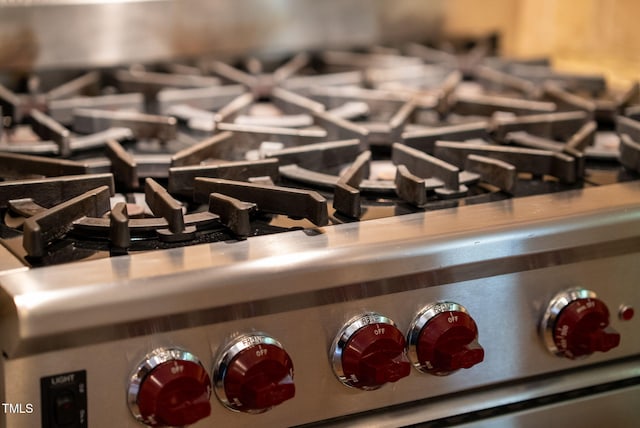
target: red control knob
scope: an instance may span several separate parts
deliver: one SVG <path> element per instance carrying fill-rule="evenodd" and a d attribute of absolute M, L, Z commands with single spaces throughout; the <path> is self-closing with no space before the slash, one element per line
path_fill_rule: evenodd
<path fill-rule="evenodd" d="M 233 342 L 226 346 L 218 359 L 214 373 L 214 379 L 217 396 L 224 405 L 233 410 L 249 413 L 261 413 L 294 397 L 295 393 L 295 387 L 293 379 L 293 364 L 289 356 L 278 341 L 266 335 L 259 333 L 239 337 Z"/>
<path fill-rule="evenodd" d="M 128 396 L 130 410 L 137 420 L 149 426 L 162 427 L 187 426 L 209 416 L 211 409 L 209 398 L 211 394 L 210 378 L 207 372 L 194 355 L 186 351 L 178 349 L 166 349 L 162 348 L 154 351 L 145 357 L 130 380 Z"/>
<path fill-rule="evenodd" d="M 570 359 L 574 359 L 587 356 L 595 352 L 606 352 L 618 346 L 620 342 L 620 335 L 609 326 L 609 311 L 605 303 L 598 299 L 594 292 L 582 289 L 573 289 L 561 293 L 554 297 L 545 314 L 542 324 L 542 333 L 548 347 L 553 353 Z"/>
<path fill-rule="evenodd" d="M 334 372 L 340 381 L 345 385 L 366 390 L 376 389 L 389 382 L 395 382 L 409 375 L 410 371 L 410 364 L 405 354 L 405 340 L 403 334 L 390 319 L 378 314 L 370 313 L 352 319 L 343 329 L 334 341 L 331 351 Z"/>
<path fill-rule="evenodd" d="M 409 356 L 414 366 L 419 370 L 426 373 L 437 375 L 447 375 L 462 368 L 468 369 L 484 360 L 484 351 L 478 342 L 478 330 L 475 322 L 463 306 L 452 302 L 440 302 L 424 308 L 417 316 L 412 324 L 408 334 L 409 350 Z"/>

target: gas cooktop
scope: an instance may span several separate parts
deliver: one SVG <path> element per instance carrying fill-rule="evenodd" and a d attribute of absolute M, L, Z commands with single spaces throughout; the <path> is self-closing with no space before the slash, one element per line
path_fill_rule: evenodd
<path fill-rule="evenodd" d="M 211 59 L 189 64 L 173 63 L 74 73 L 53 73 L 27 76 L 0 88 L 3 125 L 0 137 L 0 209 L 3 219 L 0 232 L 3 244 L 26 265 L 37 266 L 212 242 L 242 240 L 248 237 L 298 229 L 312 232 L 324 226 L 634 180 L 638 178 L 640 127 L 637 112 L 640 96 L 638 83 L 621 92 L 612 91 L 601 76 L 565 74 L 553 71 L 547 61 L 512 61 L 490 56 L 482 43 L 469 51 L 451 53 L 416 44 L 382 53 L 329 51 L 312 54 L 302 53 L 283 61 L 262 61 L 250 57 L 232 65 Z"/>

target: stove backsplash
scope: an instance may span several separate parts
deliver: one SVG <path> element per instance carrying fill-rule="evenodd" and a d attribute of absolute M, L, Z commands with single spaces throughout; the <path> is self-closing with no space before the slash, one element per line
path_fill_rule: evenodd
<path fill-rule="evenodd" d="M 249 53 L 278 54 L 310 49 L 329 48 L 345 48 L 401 41 L 430 39 L 440 32 L 443 0 L 404 0 L 389 2 L 378 0 L 277 0 L 255 1 L 250 0 L 216 1 L 197 0 L 181 1 L 162 0 L 103 2 L 60 0 L 13 1 L 0 0 L 0 69 L 19 70 L 38 70 L 54 68 L 102 67 L 138 62 L 144 63 L 213 54 L 219 57 L 245 55 Z"/>

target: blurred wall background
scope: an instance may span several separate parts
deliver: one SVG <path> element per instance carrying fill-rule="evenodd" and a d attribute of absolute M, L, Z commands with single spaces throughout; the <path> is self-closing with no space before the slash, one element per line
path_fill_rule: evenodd
<path fill-rule="evenodd" d="M 613 85 L 627 85 L 632 81 L 640 79 L 640 1 L 634 0 L 449 0 L 445 2 L 444 32 L 448 34 L 467 35 L 478 35 L 497 30 L 503 34 L 502 53 L 509 56 L 522 57 L 549 56 L 555 67 L 568 71 L 603 72 Z"/>

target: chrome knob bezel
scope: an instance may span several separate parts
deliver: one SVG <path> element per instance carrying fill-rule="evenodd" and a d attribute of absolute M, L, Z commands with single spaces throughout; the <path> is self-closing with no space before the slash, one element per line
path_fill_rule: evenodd
<path fill-rule="evenodd" d="M 447 301 L 438 301 L 426 306 L 419 312 L 411 323 L 408 330 L 407 335 L 408 357 L 414 368 L 423 373 L 434 374 L 430 372 L 428 367 L 420 363 L 417 353 L 417 347 L 420 335 L 425 326 L 435 317 L 440 314 L 448 312 L 461 312 L 469 314 L 466 308 L 458 303 Z M 454 372 L 446 372 L 449 374 Z"/>
<path fill-rule="evenodd" d="M 228 397 L 225 390 L 224 383 L 228 368 L 235 358 L 243 351 L 257 345 L 270 345 L 278 347 L 283 350 L 285 349 L 279 341 L 265 333 L 259 332 L 254 332 L 237 336 L 219 351 L 214 363 L 213 372 L 213 381 L 215 394 L 218 399 L 226 408 L 235 412 L 243 412 L 253 414 L 257 414 L 264 413 L 272 408 L 245 410 L 241 409 L 239 405 L 231 401 Z"/>
<path fill-rule="evenodd" d="M 203 365 L 197 357 L 192 353 L 181 348 L 168 348 L 162 347 L 154 350 L 146 355 L 130 376 L 127 391 L 127 402 L 131 413 L 138 422 L 146 424 L 145 420 L 140 411 L 138 404 L 138 395 L 142 384 L 148 375 L 157 367 L 167 362 L 174 361 L 187 361 L 195 363 L 199 365 L 206 371 Z"/>
<path fill-rule="evenodd" d="M 548 351 L 557 356 L 564 357 L 564 351 L 558 348 L 554 340 L 554 331 L 555 325 L 560 314 L 569 304 L 579 299 L 597 299 L 596 292 L 579 287 L 558 292 L 550 301 L 539 325 L 539 333 Z M 580 359 L 588 357 L 584 356 L 578 357 Z"/>
<path fill-rule="evenodd" d="M 395 322 L 389 318 L 380 314 L 373 312 L 368 312 L 353 317 L 347 322 L 335 337 L 332 343 L 329 354 L 334 374 L 341 383 L 349 387 L 364 390 L 376 390 L 384 385 L 362 387 L 356 385 L 357 381 L 345 375 L 342 363 L 342 358 L 343 352 L 351 338 L 362 328 L 372 324 L 385 324 L 397 328 Z"/>

